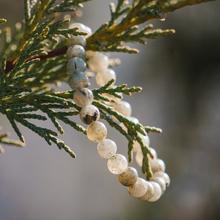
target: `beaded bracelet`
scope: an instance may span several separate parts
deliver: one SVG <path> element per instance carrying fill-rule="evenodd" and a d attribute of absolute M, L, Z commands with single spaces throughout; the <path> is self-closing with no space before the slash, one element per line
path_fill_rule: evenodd
<path fill-rule="evenodd" d="M 153 202 L 158 200 L 170 184 L 170 179 L 167 173 L 165 173 L 165 164 L 162 160 L 157 158 L 157 153 L 153 148 L 149 148 L 154 156 L 154 159 L 148 157 L 153 174 L 153 178 L 149 181 L 139 177 L 136 169 L 128 166 L 128 160 L 121 154 L 117 154 L 117 146 L 115 142 L 109 139 L 106 139 L 107 133 L 107 129 L 104 123 L 98 121 L 100 117 L 100 113 L 98 108 L 92 104 L 93 100 L 93 92 L 88 88 L 90 85 L 88 76 L 85 74 L 86 68 L 86 53 L 84 48 L 86 45 L 86 40 L 84 36 L 79 35 L 77 36 L 71 36 L 71 38 L 67 39 L 67 48 L 66 56 L 68 61 L 67 66 L 67 70 L 70 75 L 69 78 L 69 85 L 75 92 L 73 98 L 76 105 L 82 108 L 80 112 L 80 118 L 83 123 L 88 124 L 87 131 L 87 137 L 94 142 L 98 142 L 97 149 L 99 156 L 105 159 L 108 159 L 107 166 L 110 172 L 118 175 L 119 182 L 126 187 L 130 195 L 140 200 Z M 109 60 L 107 56 L 99 52 L 87 51 L 88 65 L 91 70 L 96 73 L 96 81 L 99 86 L 105 85 L 108 81 L 112 79 L 116 80 L 116 74 L 114 70 L 108 68 L 109 64 Z M 107 104 L 112 105 L 113 108 L 135 123 L 139 123 L 138 119 L 131 116 L 131 107 L 129 103 L 116 98 L 108 94 L 105 94 L 116 102 Z M 142 164 L 143 156 L 139 142 L 134 143 L 133 151 L 136 152 L 136 161 L 140 167 Z M 140 134 L 143 142 L 148 147 L 150 143 L 149 137 Z M 77 27 L 86 33 L 86 29 L 77 22 Z M 121 126 L 126 129 L 122 124 Z"/>

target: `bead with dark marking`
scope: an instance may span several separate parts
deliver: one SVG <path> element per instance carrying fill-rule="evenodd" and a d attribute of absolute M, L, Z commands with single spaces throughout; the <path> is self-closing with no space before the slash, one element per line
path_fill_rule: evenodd
<path fill-rule="evenodd" d="M 98 120 L 100 116 L 100 114 L 98 108 L 93 105 L 87 105 L 83 107 L 80 112 L 80 118 L 85 124 L 89 124 L 93 122 Z"/>

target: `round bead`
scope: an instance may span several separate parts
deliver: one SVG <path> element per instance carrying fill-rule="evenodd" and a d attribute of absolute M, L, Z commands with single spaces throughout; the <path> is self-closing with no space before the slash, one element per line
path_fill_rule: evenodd
<path fill-rule="evenodd" d="M 116 154 L 117 150 L 117 146 L 115 142 L 109 139 L 105 139 L 101 141 L 100 141 L 97 146 L 97 151 L 100 157 L 105 158 L 103 159 L 108 159 L 112 157 L 112 156 Z"/>
<path fill-rule="evenodd" d="M 90 85 L 88 77 L 85 73 L 77 71 L 78 72 L 72 72 L 74 73 L 70 74 L 69 80 L 69 84 L 72 89 L 76 91 L 77 90 L 79 89 L 80 90 L 86 87 L 89 87 Z"/>
<path fill-rule="evenodd" d="M 84 107 L 86 105 L 90 105 L 92 103 L 93 99 L 93 94 L 91 90 L 87 88 L 84 88 L 80 90 L 77 90 L 74 94 L 73 98 L 77 106 L 82 107 Z"/>
<path fill-rule="evenodd" d="M 142 167 L 143 158 L 143 154 L 142 151 L 138 151 L 135 158 L 136 161 L 139 166 Z"/>
<path fill-rule="evenodd" d="M 98 120 L 100 116 L 100 113 L 98 108 L 93 105 L 87 105 L 83 107 L 80 112 L 80 119 L 81 119 L 83 123 L 88 124 L 92 123 L 93 122 Z"/>
<path fill-rule="evenodd" d="M 100 87 L 103 86 L 112 79 L 116 80 L 116 74 L 114 70 L 110 69 L 107 69 L 101 72 L 98 72 L 96 76 L 96 81 L 97 83 Z M 112 85 L 115 83 L 111 84 L 111 88 L 112 86 Z"/>
<path fill-rule="evenodd" d="M 103 71 L 108 68 L 109 63 L 108 61 L 108 57 L 105 55 L 101 53 L 97 53 L 96 55 L 89 59 L 88 64 L 89 68 L 94 72 L 99 72 Z"/>
<path fill-rule="evenodd" d="M 112 105 L 114 109 L 126 117 L 127 117 L 131 116 L 132 110 L 130 104 L 128 102 L 120 100 L 119 102 L 115 103 Z"/>
<path fill-rule="evenodd" d="M 69 27 L 70 29 L 78 27 L 76 28 L 78 28 L 77 31 L 80 32 L 86 32 L 86 26 L 84 24 L 80 23 L 79 23 L 75 22 L 77 23 L 72 23 Z"/>
<path fill-rule="evenodd" d="M 86 51 L 86 58 L 90 59 L 95 56 L 98 52 L 93 51 L 89 50 L 90 51 Z"/>
<path fill-rule="evenodd" d="M 148 200 L 148 201 L 153 202 L 157 201 L 161 196 L 162 195 L 162 191 L 160 185 L 156 182 L 151 182 L 151 184 L 152 184 L 154 188 L 154 192 L 152 197 L 149 199 Z"/>
<path fill-rule="evenodd" d="M 87 128 L 87 136 L 89 139 L 90 140 L 94 142 L 99 142 L 103 140 L 107 135 L 107 129 L 105 125 L 101 122 L 97 121 L 95 121 L 90 124 L 89 125 Z"/>
<path fill-rule="evenodd" d="M 150 181 L 157 182 L 160 186 L 162 191 L 162 195 L 165 191 L 166 189 L 166 184 L 163 178 L 157 177 L 152 177 Z"/>
<path fill-rule="evenodd" d="M 88 34 L 84 36 L 86 37 L 84 38 L 87 38 L 93 34 L 92 29 L 90 27 L 86 26 L 85 27 L 85 32 Z"/>
<path fill-rule="evenodd" d="M 136 169 L 132 167 L 128 167 L 125 172 L 122 172 L 124 173 L 118 175 L 118 178 L 121 184 L 125 186 L 133 186 L 136 182 L 138 178 L 138 173 Z"/>
<path fill-rule="evenodd" d="M 142 178 L 138 178 L 135 184 L 132 186 L 127 187 L 129 194 L 133 197 L 137 198 L 141 197 L 146 193 L 148 188 L 148 184 L 147 181 Z"/>
<path fill-rule="evenodd" d="M 148 200 L 153 196 L 154 192 L 154 187 L 152 183 L 150 182 L 148 182 L 148 187 L 147 191 L 142 197 L 138 198 L 139 200 L 143 201 L 147 201 Z"/>
<path fill-rule="evenodd" d="M 70 46 L 67 50 L 66 54 L 67 60 L 69 60 L 74 57 L 78 57 L 84 60 L 86 59 L 86 53 L 84 47 L 80 45 L 72 45 L 74 46 Z"/>
<path fill-rule="evenodd" d="M 86 40 L 84 36 L 80 35 L 74 36 L 72 35 L 71 37 L 67 39 L 66 45 L 68 48 L 73 45 L 80 45 L 84 47 L 86 46 Z"/>
<path fill-rule="evenodd" d="M 163 178 L 166 184 L 166 186 L 167 188 L 170 184 L 170 178 L 168 174 L 160 171 L 155 173 L 154 172 L 153 177 L 158 177 Z"/>
<path fill-rule="evenodd" d="M 163 160 L 159 159 L 152 159 L 154 160 L 149 160 L 150 165 L 153 173 L 160 171 L 165 172 L 165 164 Z"/>
<path fill-rule="evenodd" d="M 146 146 L 149 146 L 150 144 L 150 140 L 148 135 L 146 136 L 140 133 L 139 134 L 139 135 L 141 138 L 143 142 Z M 134 142 L 133 151 L 136 152 L 141 151 L 141 149 L 140 144 L 136 141 Z"/>
<path fill-rule="evenodd" d="M 70 74 L 77 71 L 84 72 L 85 72 L 86 68 L 86 64 L 83 59 L 82 59 L 78 57 L 73 57 L 75 58 L 71 58 L 67 63 L 67 72 Z"/>
<path fill-rule="evenodd" d="M 112 172 L 114 174 L 120 174 L 124 172 L 128 167 L 128 163 L 126 158 L 122 155 L 120 154 L 116 154 L 114 155 L 110 158 L 108 159 L 107 166 L 110 172 Z"/>

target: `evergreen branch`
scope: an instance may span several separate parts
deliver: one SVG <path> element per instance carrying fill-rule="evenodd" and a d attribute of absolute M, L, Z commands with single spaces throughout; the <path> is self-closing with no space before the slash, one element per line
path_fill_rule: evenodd
<path fill-rule="evenodd" d="M 151 132 L 162 133 L 162 129 L 154 127 L 146 126 L 144 126 L 144 130 L 148 133 Z"/>
<path fill-rule="evenodd" d="M 20 147 L 24 147 L 25 145 L 25 144 L 19 141 L 8 139 L 6 138 L 10 136 L 10 133 L 8 132 L 6 133 L 4 133 L 0 135 L 0 143 L 7 144 L 7 145 L 11 145 Z M 0 151 L 1 153 L 1 148 Z"/>

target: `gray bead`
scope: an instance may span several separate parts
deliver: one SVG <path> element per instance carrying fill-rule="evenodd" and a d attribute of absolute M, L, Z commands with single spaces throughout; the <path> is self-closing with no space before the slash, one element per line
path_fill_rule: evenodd
<path fill-rule="evenodd" d="M 70 75 L 69 80 L 69 84 L 72 89 L 76 91 L 76 90 L 80 90 L 82 89 L 90 86 L 89 80 L 87 75 L 83 72 L 76 71 L 78 72 L 74 72 Z"/>
<path fill-rule="evenodd" d="M 68 61 L 67 66 L 67 70 L 69 74 L 70 74 L 77 71 L 84 72 L 85 72 L 86 68 L 86 64 L 83 59 L 82 59 L 78 57 L 73 57 L 75 58 L 72 58 Z"/>
<path fill-rule="evenodd" d="M 71 36 L 71 37 L 67 39 L 66 45 L 68 48 L 73 45 L 80 45 L 84 47 L 86 46 L 86 41 L 85 37 L 81 35 L 76 35 L 78 36 Z"/>
<path fill-rule="evenodd" d="M 67 60 L 69 60 L 74 57 L 78 57 L 84 60 L 86 59 L 86 53 L 84 47 L 80 45 L 74 45 L 70 47 L 67 50 L 66 54 Z"/>

